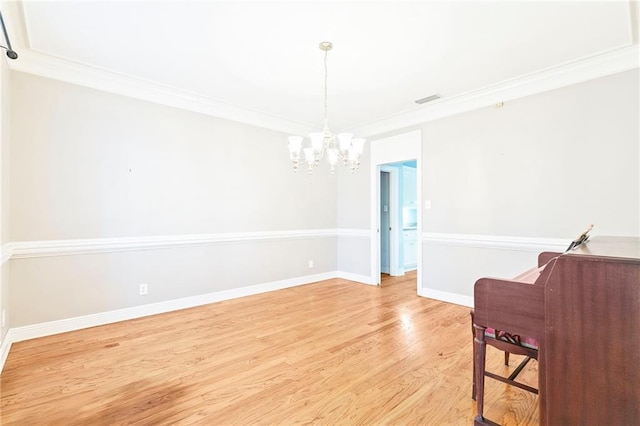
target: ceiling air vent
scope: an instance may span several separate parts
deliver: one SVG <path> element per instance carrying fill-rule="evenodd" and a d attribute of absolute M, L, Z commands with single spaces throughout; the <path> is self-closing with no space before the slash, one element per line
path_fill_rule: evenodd
<path fill-rule="evenodd" d="M 436 94 L 420 99 L 416 100 L 415 103 L 419 104 L 423 104 L 441 98 L 441 96 L 437 94 Z"/>

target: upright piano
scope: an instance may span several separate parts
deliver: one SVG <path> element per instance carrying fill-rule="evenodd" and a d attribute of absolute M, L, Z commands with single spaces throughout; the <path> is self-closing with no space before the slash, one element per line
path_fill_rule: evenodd
<path fill-rule="evenodd" d="M 541 425 L 640 425 L 640 237 L 594 237 L 566 253 L 543 252 L 538 257 L 538 267 L 514 280 L 484 278 L 477 281 L 474 290 L 474 324 L 506 331 L 538 340 L 539 404 Z M 476 424 L 483 424 L 484 418 L 476 418 Z"/>

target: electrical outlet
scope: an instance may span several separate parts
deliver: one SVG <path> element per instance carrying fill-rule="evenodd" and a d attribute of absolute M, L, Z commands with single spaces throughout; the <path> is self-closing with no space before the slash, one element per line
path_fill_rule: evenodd
<path fill-rule="evenodd" d="M 309 268 L 313 268 L 314 266 L 314 262 L 313 260 L 309 260 L 308 262 L 308 266 Z"/>
<path fill-rule="evenodd" d="M 148 293 L 148 285 L 146 284 L 140 284 L 139 289 L 139 295 L 147 295 Z"/>

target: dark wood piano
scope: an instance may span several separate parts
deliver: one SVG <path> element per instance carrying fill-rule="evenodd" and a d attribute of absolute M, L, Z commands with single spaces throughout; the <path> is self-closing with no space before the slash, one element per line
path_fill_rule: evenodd
<path fill-rule="evenodd" d="M 541 425 L 640 425 L 640 237 L 593 237 L 576 248 L 565 253 L 543 252 L 538 257 L 538 267 L 512 280 L 484 278 L 477 281 L 474 290 L 475 311 L 474 322 L 481 329 L 488 327 L 538 339 L 539 383 L 539 404 Z M 488 419 L 476 417 L 475 424 L 492 424 Z M 485 344 L 475 341 L 476 348 Z"/>

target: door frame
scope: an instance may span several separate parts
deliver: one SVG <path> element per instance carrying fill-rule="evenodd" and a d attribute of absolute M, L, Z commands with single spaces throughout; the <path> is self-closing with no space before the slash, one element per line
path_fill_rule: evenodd
<path fill-rule="evenodd" d="M 379 165 L 378 178 L 380 181 L 380 173 L 385 172 L 389 173 L 389 221 L 391 229 L 390 233 L 389 246 L 390 256 L 389 260 L 390 276 L 399 276 L 404 274 L 404 270 L 400 264 L 400 242 L 401 240 L 398 227 L 398 220 L 400 212 L 398 211 L 399 201 L 399 174 L 400 168 L 387 165 Z M 381 219 L 378 213 L 379 222 L 376 228 L 381 229 Z M 381 258 L 382 250 L 380 250 L 379 264 L 381 264 Z M 380 209 L 380 200 L 378 204 L 378 209 Z M 377 238 L 380 240 L 380 233 Z M 380 182 L 377 187 L 380 188 Z"/>
<path fill-rule="evenodd" d="M 421 151 L 422 139 L 421 130 L 416 130 L 405 133 L 372 141 L 370 145 L 371 158 L 370 165 L 370 250 L 371 282 L 380 285 L 380 240 L 379 231 L 380 217 L 379 213 L 380 199 L 380 166 L 390 163 L 395 163 L 416 160 L 417 197 L 417 205 L 419 209 L 417 213 L 417 233 L 418 237 L 417 246 L 417 294 L 422 296 L 422 179 L 422 162 Z"/>

